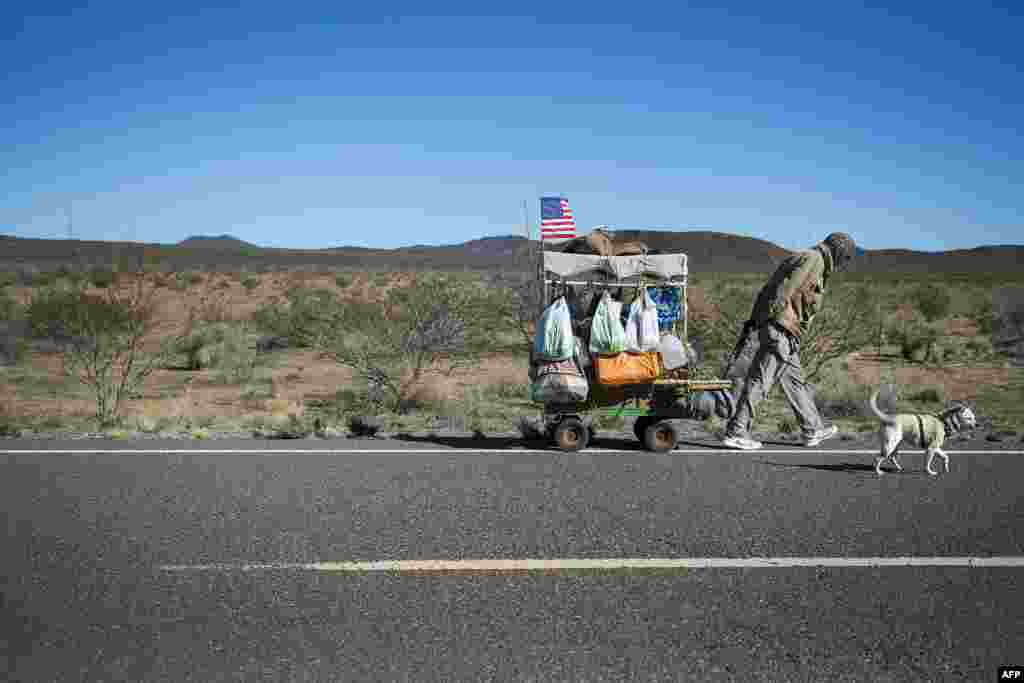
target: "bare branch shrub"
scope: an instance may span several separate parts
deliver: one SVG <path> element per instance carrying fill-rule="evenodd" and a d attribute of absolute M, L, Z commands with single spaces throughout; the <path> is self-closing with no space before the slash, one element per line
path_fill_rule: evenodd
<path fill-rule="evenodd" d="M 125 287 L 108 287 L 99 295 L 90 295 L 80 286 L 46 288 L 35 294 L 26 312 L 34 333 L 39 336 L 57 336 L 61 343 L 62 367 L 64 374 L 90 388 L 96 403 L 96 418 L 102 427 L 116 424 L 125 401 L 138 393 L 146 377 L 166 361 L 173 349 L 166 340 L 158 351 L 148 351 L 143 348 L 143 340 L 154 328 L 154 288 L 146 285 L 142 277 Z"/>
<path fill-rule="evenodd" d="M 489 331 L 483 322 L 491 316 L 486 309 L 489 298 L 479 286 L 460 278 L 445 276 L 417 277 L 412 284 L 391 289 L 374 313 L 356 321 L 345 315 L 347 304 L 337 306 L 333 323 L 320 327 L 314 337 L 316 347 L 341 365 L 351 368 L 367 381 L 370 401 L 397 411 L 408 401 L 413 391 L 427 376 L 435 374 L 449 375 L 474 366 L 479 361 L 479 350 L 485 347 Z"/>

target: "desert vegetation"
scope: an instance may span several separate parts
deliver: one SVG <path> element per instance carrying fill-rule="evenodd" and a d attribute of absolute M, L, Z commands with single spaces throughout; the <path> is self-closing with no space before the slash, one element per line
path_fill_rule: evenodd
<path fill-rule="evenodd" d="M 446 429 L 506 434 L 538 410 L 528 401 L 527 362 L 541 292 L 527 265 L 521 274 L 327 271 L 265 272 L 158 272 L 120 262 L 108 268 L 91 267 L 40 274 L 0 273 L 0 314 L 6 326 L 0 340 L 0 432 L 37 431 L 180 432 L 199 439 L 223 431 L 288 436 L 350 431 L 425 432 Z M 900 399 L 916 410 L 935 411 L 952 399 L 970 400 L 996 430 L 1024 426 L 1024 375 L 991 354 L 991 288 L 1007 281 L 976 276 L 849 275 L 836 279 L 804 345 L 803 358 L 824 414 L 851 432 L 874 428 L 862 405 L 872 387 L 887 381 L 914 388 Z M 725 275 L 693 273 L 689 293 L 689 336 L 703 348 L 703 370 L 713 375 L 723 354 L 729 352 L 767 274 Z M 795 427 L 780 395 L 774 395 L 760 416 L 756 428 L 787 432 Z M 621 430 L 621 419 L 601 418 L 597 429 Z"/>

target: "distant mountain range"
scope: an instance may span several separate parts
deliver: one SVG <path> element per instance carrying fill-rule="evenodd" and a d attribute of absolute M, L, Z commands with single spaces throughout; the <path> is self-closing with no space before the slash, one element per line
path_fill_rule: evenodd
<path fill-rule="evenodd" d="M 527 271 L 526 258 L 538 248 L 537 243 L 516 235 L 484 237 L 459 244 L 382 249 L 342 246 L 315 250 L 263 248 L 226 234 L 214 236 L 194 235 L 174 245 L 37 239 L 0 236 L 0 270 L 11 270 L 19 265 L 31 265 L 45 271 L 83 263 L 91 267 L 109 267 L 115 253 L 130 263 L 144 255 L 168 271 L 193 268 L 229 270 L 317 269 L 332 270 L 466 270 Z M 716 231 L 679 231 L 625 230 L 614 232 L 616 239 L 644 241 L 652 250 L 688 253 L 691 273 L 765 273 L 772 269 L 791 251 L 765 240 Z M 852 270 L 870 273 L 1007 273 L 1024 271 L 1024 245 L 1002 245 L 936 252 L 927 252 L 902 249 L 862 250 Z"/>

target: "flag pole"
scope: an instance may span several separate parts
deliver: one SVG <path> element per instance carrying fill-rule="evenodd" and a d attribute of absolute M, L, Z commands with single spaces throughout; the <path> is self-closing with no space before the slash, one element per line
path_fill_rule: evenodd
<path fill-rule="evenodd" d="M 524 232 L 525 237 L 529 243 L 531 235 L 528 216 L 527 204 L 527 200 L 523 200 L 522 205 Z"/>
<path fill-rule="evenodd" d="M 542 295 L 538 315 L 542 314 L 547 305 L 548 293 L 547 283 L 545 278 L 544 257 L 544 241 L 543 228 L 538 228 L 538 275 L 541 285 L 541 293 Z M 542 210 L 540 215 L 543 215 Z"/>

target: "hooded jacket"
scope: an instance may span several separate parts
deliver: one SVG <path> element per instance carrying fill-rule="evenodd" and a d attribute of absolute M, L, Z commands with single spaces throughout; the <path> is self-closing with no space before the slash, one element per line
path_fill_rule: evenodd
<path fill-rule="evenodd" d="M 810 249 L 795 252 L 784 260 L 758 295 L 749 320 L 755 328 L 774 322 L 780 325 L 798 339 L 809 327 L 821 303 L 828 280 L 834 268 L 834 260 L 830 248 L 822 241 Z"/>

